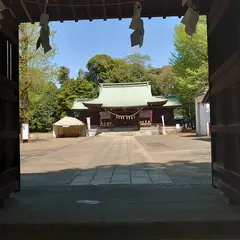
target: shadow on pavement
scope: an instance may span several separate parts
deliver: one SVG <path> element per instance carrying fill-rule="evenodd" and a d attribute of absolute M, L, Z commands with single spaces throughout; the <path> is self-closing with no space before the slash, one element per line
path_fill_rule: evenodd
<path fill-rule="evenodd" d="M 199 239 L 195 237 L 213 236 L 217 238 L 225 236 L 230 240 L 228 233 L 239 233 L 240 213 L 240 208 L 226 205 L 220 198 L 218 191 L 212 188 L 210 184 L 201 182 L 201 179 L 206 179 L 205 171 L 210 181 L 210 163 L 202 162 L 196 163 L 187 161 L 172 161 L 160 164 L 144 163 L 129 166 L 121 165 L 100 166 L 86 169 L 66 169 L 58 171 L 22 174 L 23 190 L 12 198 L 7 208 L 0 212 L 0 231 L 9 237 L 12 233 L 22 234 L 25 238 L 17 239 L 39 239 L 51 239 L 44 236 L 48 234 L 54 234 L 62 237 L 57 239 L 67 239 L 74 234 L 75 238 L 85 235 L 84 239 L 98 239 L 91 236 L 97 228 L 105 230 L 97 235 L 102 237 L 104 232 L 108 235 L 112 232 L 112 239 L 144 239 L 154 238 L 159 239 Z M 142 171 L 146 171 L 156 180 L 164 171 L 172 179 L 176 178 L 175 183 L 167 184 L 116 184 L 92 185 L 81 182 L 76 186 L 68 186 L 80 176 L 90 182 L 105 172 L 105 177 L 110 180 L 114 174 L 106 175 L 115 172 L 120 175 L 127 171 L 131 171 L 132 177 L 139 177 Z M 83 203 L 92 201 L 99 203 L 94 205 Z M 231 226 L 231 230 L 222 226 Z"/>
<path fill-rule="evenodd" d="M 164 163 L 142 163 L 131 165 L 122 165 L 118 164 L 97 166 L 92 168 L 81 169 L 77 168 L 35 173 L 25 173 L 21 174 L 22 186 L 35 186 L 58 185 L 68 185 L 72 183 L 76 185 L 84 185 L 113 184 L 135 184 L 133 183 L 141 184 L 146 183 L 150 184 L 181 185 L 190 185 L 211 184 L 211 162 L 203 162 L 181 161 L 177 160 L 175 161 L 171 161 Z"/>

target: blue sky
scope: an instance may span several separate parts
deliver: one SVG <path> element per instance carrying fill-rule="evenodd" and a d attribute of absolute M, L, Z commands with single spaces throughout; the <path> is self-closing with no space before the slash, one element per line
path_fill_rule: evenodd
<path fill-rule="evenodd" d="M 58 54 L 53 61 L 59 66 L 67 66 L 71 71 L 71 77 L 75 77 L 77 75 L 79 68 L 86 69 L 86 64 L 90 58 L 97 54 L 103 53 L 114 57 L 121 58 L 134 53 L 146 54 L 152 57 L 152 67 L 159 67 L 168 64 L 169 58 L 174 49 L 173 44 L 173 39 L 174 25 L 180 22 L 179 18 L 172 17 L 166 19 L 158 18 L 148 19 L 144 19 L 145 31 L 144 43 L 141 49 L 137 47 L 132 48 L 130 44 L 130 35 L 133 31 L 129 29 L 129 26 L 131 19 L 117 20 L 110 20 L 106 21 L 100 20 L 95 20 L 91 22 L 87 21 L 80 21 L 77 23 L 74 22 L 54 23 L 54 27 L 57 32 L 56 37 L 56 41 L 58 49 Z"/>

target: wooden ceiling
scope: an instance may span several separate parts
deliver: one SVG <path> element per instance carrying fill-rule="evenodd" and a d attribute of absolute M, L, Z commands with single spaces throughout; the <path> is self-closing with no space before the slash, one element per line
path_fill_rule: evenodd
<path fill-rule="evenodd" d="M 10 13 L 19 22 L 38 22 L 40 18 L 40 15 L 46 5 L 46 2 L 48 2 L 46 10 L 49 13 L 51 21 L 62 21 L 73 20 L 77 22 L 79 20 L 90 20 L 101 19 L 105 20 L 110 19 L 114 19 L 131 18 L 133 13 L 134 4 L 137 0 L 2 0 Z M 142 13 L 142 17 L 152 18 L 153 17 L 161 17 L 165 18 L 168 16 L 183 16 L 186 10 L 181 4 L 182 0 L 139 0 L 141 3 L 143 8 Z M 202 16 L 207 14 L 212 3 L 212 0 L 193 0 L 197 10 L 198 10 Z"/>

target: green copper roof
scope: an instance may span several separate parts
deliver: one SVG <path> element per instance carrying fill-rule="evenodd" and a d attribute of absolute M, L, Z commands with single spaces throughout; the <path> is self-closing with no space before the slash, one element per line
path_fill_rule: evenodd
<path fill-rule="evenodd" d="M 178 96 L 166 96 L 165 99 L 166 97 L 168 101 L 167 102 L 164 106 L 165 107 L 181 107 L 182 105 L 177 97 Z"/>
<path fill-rule="evenodd" d="M 87 110 L 92 107 L 118 108 L 137 107 L 145 107 L 153 105 L 155 106 L 157 105 L 167 107 L 179 107 L 183 105 L 179 101 L 179 99 L 175 96 L 152 96 L 151 91 L 151 85 L 146 82 L 140 83 L 129 83 L 107 84 L 100 84 L 100 90 L 99 97 L 94 99 L 76 99 L 73 105 L 72 110 Z"/>
<path fill-rule="evenodd" d="M 90 100 L 86 99 L 88 100 L 84 99 L 85 100 L 81 99 L 76 99 L 73 104 L 73 107 L 70 109 L 75 110 L 88 110 L 88 109 L 83 103 L 83 101 L 86 102 Z"/>
<path fill-rule="evenodd" d="M 99 91 L 99 97 L 91 101 L 86 101 L 82 103 L 88 107 L 92 107 L 96 106 L 106 108 L 119 108 L 140 107 L 145 107 L 153 105 L 157 105 L 161 106 L 166 103 L 167 99 L 163 97 L 159 98 L 152 96 L 151 89 L 151 85 L 147 82 L 142 82 L 138 83 L 129 83 L 101 84 Z"/>

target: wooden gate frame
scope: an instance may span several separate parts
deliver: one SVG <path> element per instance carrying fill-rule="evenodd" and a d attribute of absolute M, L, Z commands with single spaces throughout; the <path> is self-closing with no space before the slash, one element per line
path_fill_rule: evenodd
<path fill-rule="evenodd" d="M 239 15 L 240 5 L 240 0 L 215 0 L 207 18 L 208 28 L 208 45 L 209 67 L 209 79 L 211 116 L 212 154 L 212 177 L 213 187 L 221 189 L 229 198 L 230 202 L 235 203 L 240 203 L 240 115 L 240 29 L 240 19 Z"/>
<path fill-rule="evenodd" d="M 1 55 L 0 60 L 0 114 L 1 112 L 0 121 L 0 202 L 4 200 L 12 193 L 20 190 L 20 154 L 19 131 L 19 61 L 18 29 L 18 25 L 8 12 L 3 12 L 4 19 L 1 20 L 0 41 L 0 51 Z"/>
<path fill-rule="evenodd" d="M 240 201 L 240 113 L 240 105 L 240 64 L 240 14 L 240 0 L 213 0 L 213 4 L 211 10 L 208 15 L 208 42 L 209 64 L 209 75 L 212 135 L 212 166 L 213 186 L 222 190 L 235 202 Z M 8 11 L 3 12 L 4 17 L 1 21 L 0 40 L 1 54 L 5 51 L 5 60 L 1 55 L 0 64 L 0 112 L 4 117 L 0 119 L 0 201 L 6 198 L 12 192 L 20 190 L 20 162 L 19 139 L 19 107 L 18 86 L 19 82 L 18 61 L 18 25 Z M 11 59 L 12 63 L 11 72 L 6 64 L 6 59 Z M 12 46 L 11 54 L 6 52 L 6 44 Z M 27 14 L 30 22 L 33 22 L 30 14 Z M 231 37 L 230 45 L 227 37 Z M 32 13 L 36 11 L 29 9 Z M 58 19 L 57 13 L 54 17 Z M 22 21 L 27 19 L 23 17 Z"/>

